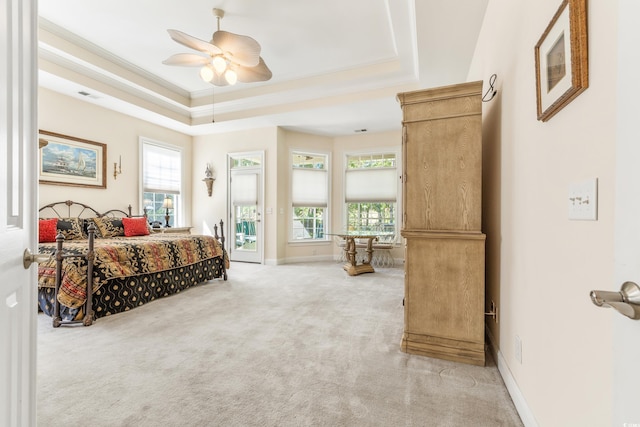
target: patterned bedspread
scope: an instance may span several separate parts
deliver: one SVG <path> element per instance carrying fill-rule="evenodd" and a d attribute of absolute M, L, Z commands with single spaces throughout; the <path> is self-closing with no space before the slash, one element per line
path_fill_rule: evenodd
<path fill-rule="evenodd" d="M 153 234 L 148 236 L 132 237 L 116 237 L 105 239 L 95 239 L 94 250 L 95 254 L 93 288 L 94 293 L 110 279 L 163 271 L 196 263 L 210 258 L 223 257 L 224 252 L 218 241 L 212 236 L 168 234 Z M 62 265 L 62 281 L 57 300 L 67 307 L 78 308 L 86 301 L 87 261 L 83 258 L 64 258 Z M 54 258 L 38 266 L 38 288 L 55 287 L 55 275 L 56 263 Z M 65 241 L 63 248 L 64 254 L 86 255 L 88 248 L 87 239 Z M 55 253 L 56 243 L 40 243 L 39 253 Z"/>

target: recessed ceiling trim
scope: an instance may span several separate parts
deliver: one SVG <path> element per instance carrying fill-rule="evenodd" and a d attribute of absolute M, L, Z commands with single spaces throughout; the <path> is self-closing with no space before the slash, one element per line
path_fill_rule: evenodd
<path fill-rule="evenodd" d="M 190 98 L 189 92 L 144 70 L 77 36 L 59 27 L 43 18 L 39 18 L 39 44 L 41 48 L 51 47 L 65 53 L 71 57 L 77 58 L 96 67 L 107 71 L 122 78 L 133 82 L 138 85 L 184 105 L 188 105 Z"/>
<path fill-rule="evenodd" d="M 374 80 L 378 83 L 380 78 L 396 75 L 402 70 L 402 65 L 396 58 L 387 61 L 370 64 L 360 67 L 343 70 L 336 72 L 311 76 L 306 78 L 299 79 L 265 85 L 257 85 L 232 92 L 217 93 L 217 89 L 192 92 L 193 106 L 201 105 L 202 100 L 210 99 L 213 93 L 219 99 L 224 100 L 239 99 L 272 94 L 280 95 L 287 92 L 321 87 L 333 90 L 352 87 L 354 83 L 358 84 Z"/>
<path fill-rule="evenodd" d="M 70 67 L 60 63 L 60 58 L 57 57 L 58 62 L 52 62 L 47 59 L 46 54 L 39 57 L 39 69 L 64 79 L 72 81 L 78 84 L 78 85 L 109 96 L 114 97 L 169 118 L 180 121 L 186 124 L 190 123 L 191 115 L 188 109 L 180 108 L 174 104 L 170 104 L 141 91 L 135 91 L 129 86 L 101 74 L 97 74 L 87 69 L 78 69 L 77 63 Z M 53 86 L 52 91 L 57 89 Z"/>
<path fill-rule="evenodd" d="M 238 120 L 252 117 L 276 115 L 303 110 L 322 108 L 338 105 L 345 105 L 370 100 L 374 100 L 382 98 L 387 98 L 395 100 L 397 93 L 418 89 L 415 84 L 406 84 L 402 85 L 381 88 L 376 90 L 347 94 L 336 94 L 332 96 L 318 97 L 311 99 L 285 103 L 265 105 L 248 109 L 235 109 L 224 112 L 219 112 L 216 104 L 214 115 L 216 122 L 220 122 L 230 120 Z M 193 121 L 193 125 L 201 125 L 211 122 L 211 111 L 207 113 L 203 108 L 204 115 L 194 117 Z"/>

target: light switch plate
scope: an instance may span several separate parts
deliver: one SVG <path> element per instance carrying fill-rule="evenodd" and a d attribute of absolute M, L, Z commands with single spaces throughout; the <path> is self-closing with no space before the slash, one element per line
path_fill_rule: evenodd
<path fill-rule="evenodd" d="M 597 191 L 597 178 L 593 178 L 577 183 L 573 183 L 569 186 L 568 197 L 568 218 L 571 220 L 597 220 L 597 206 L 598 202 Z"/>

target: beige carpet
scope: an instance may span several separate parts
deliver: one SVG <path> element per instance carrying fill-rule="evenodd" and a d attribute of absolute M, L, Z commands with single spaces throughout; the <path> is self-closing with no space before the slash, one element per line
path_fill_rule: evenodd
<path fill-rule="evenodd" d="M 38 425 L 43 426 L 452 426 L 522 426 L 496 368 L 490 358 L 487 367 L 477 367 L 402 353 L 399 348 L 403 324 L 403 271 L 399 269 L 378 269 L 376 273 L 349 278 L 336 262 L 274 266 L 234 263 L 227 282 L 216 280 L 125 313 L 99 319 L 93 326 L 52 328 L 48 317 L 39 315 L 38 360 Z"/>

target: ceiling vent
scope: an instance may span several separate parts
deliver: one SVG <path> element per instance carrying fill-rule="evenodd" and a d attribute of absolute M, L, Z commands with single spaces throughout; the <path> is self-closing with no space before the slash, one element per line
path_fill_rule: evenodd
<path fill-rule="evenodd" d="M 79 91 L 78 90 L 78 94 L 94 99 L 100 99 L 100 97 L 96 95 L 94 95 L 90 93 L 83 90 Z"/>

